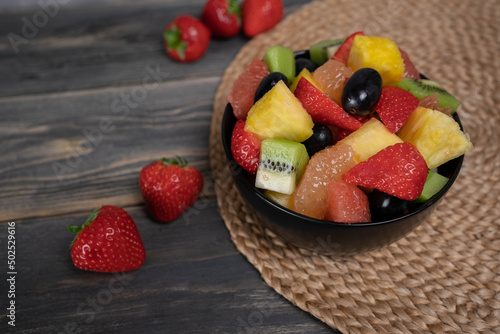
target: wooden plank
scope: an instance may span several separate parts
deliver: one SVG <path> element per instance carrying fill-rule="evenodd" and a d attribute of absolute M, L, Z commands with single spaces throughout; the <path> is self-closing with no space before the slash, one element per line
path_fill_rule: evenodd
<path fill-rule="evenodd" d="M 144 58 L 117 42 L 124 39 L 123 33 L 106 35 L 108 39 L 117 43 L 114 61 L 95 65 L 87 57 L 87 51 L 94 49 L 94 44 L 82 38 L 80 49 L 74 49 L 61 42 L 74 32 L 52 27 L 58 43 L 42 43 L 37 39 L 28 45 L 37 51 L 22 53 L 12 58 L 2 58 L 2 69 L 15 70 L 0 76 L 0 94 L 23 94 L 20 98 L 10 97 L 0 98 L 2 157 L 0 161 L 0 219 L 8 220 L 80 212 L 102 204 L 103 199 L 111 199 L 121 206 L 136 205 L 142 201 L 137 192 L 137 173 L 146 161 L 166 155 L 184 154 L 204 172 L 208 172 L 207 150 L 212 99 L 223 67 L 229 62 L 228 56 L 237 51 L 236 45 L 228 55 L 220 46 L 213 47 L 223 56 L 215 60 L 209 57 L 192 64 L 180 64 L 172 62 L 162 53 L 152 58 Z M 71 26 L 76 26 L 87 17 L 100 22 L 111 16 L 110 21 L 126 24 L 122 29 L 109 28 L 109 31 L 135 31 L 135 22 L 125 18 L 134 7 L 125 6 L 121 11 L 107 11 L 94 8 L 55 17 L 62 21 L 61 27 L 79 17 Z M 105 24 L 101 23 L 98 28 L 90 29 L 91 23 L 87 23 L 87 35 L 99 35 Z M 38 73 L 36 78 L 28 79 L 16 70 L 21 68 Z M 154 89 L 144 89 L 144 79 L 150 88 L 156 84 L 152 71 L 159 75 L 160 86 Z M 71 53 L 75 61 L 63 58 L 58 62 L 60 51 Z M 106 122 L 110 122 L 115 131 L 105 134 Z M 239 43 L 243 42 L 237 38 L 229 41 L 218 41 L 213 43 Z M 203 67 L 213 63 L 220 71 Z M 139 101 L 129 101 L 134 92 Z M 142 12 L 152 13 L 158 8 L 147 9 Z M 143 22 L 149 19 L 147 15 L 136 21 Z M 130 77 L 124 77 L 121 73 L 129 73 Z M 99 44 L 96 49 L 107 48 Z M 179 12 L 187 10 L 178 6 Z M 108 86 L 112 82 L 120 86 Z M 84 65 L 79 69 L 80 60 Z"/>
<path fill-rule="evenodd" d="M 266 285 L 257 272 L 237 251 L 229 239 L 227 231 L 218 214 L 215 201 L 209 200 L 202 214 L 189 221 L 180 219 L 170 224 L 158 224 L 151 221 L 142 208 L 132 208 L 127 210 L 135 221 L 147 251 L 146 261 L 140 269 L 131 272 L 114 274 L 85 272 L 74 267 L 71 261 L 68 246 L 74 235 L 66 230 L 67 225 L 80 225 L 86 220 L 86 215 L 34 220 L 28 224 L 16 224 L 16 244 L 18 251 L 16 263 L 16 333 L 78 333 L 248 333 L 333 333 L 326 325 L 292 305 Z M 0 224 L 0 240 L 6 240 L 7 224 Z M 0 321 L 0 332 L 4 333 L 8 327 L 5 321 Z M 6 281 L 2 280 L 1 289 L 5 292 Z"/>
<path fill-rule="evenodd" d="M 16 314 L 16 333 L 152 333 L 332 333 L 331 329 L 310 315 L 295 307 L 267 286 L 258 273 L 236 250 L 218 213 L 208 163 L 208 141 L 213 97 L 222 73 L 247 39 L 241 35 L 228 41 L 213 40 L 205 57 L 194 64 L 177 64 L 164 55 L 160 34 L 168 21 L 180 13 L 198 15 L 204 0 L 72 0 L 44 25 L 16 53 L 7 37 L 10 32 L 22 34 L 23 17 L 32 20 L 39 10 L 39 0 L 5 1 L 0 5 L 0 75 L 0 244 L 6 239 L 6 221 L 15 221 L 17 249 Z M 72 266 L 68 246 L 73 236 L 65 230 L 68 225 L 81 225 L 91 210 L 104 203 L 124 207 L 136 221 L 147 251 L 147 261 L 138 271 L 117 275 L 84 272 Z M 148 162 L 161 156 L 183 155 L 204 173 L 206 184 L 199 201 L 175 222 L 165 225 L 154 223 L 145 213 L 137 182 L 139 170 Z M 300 0 L 289 0 L 284 2 L 288 13 L 306 2 Z M 0 333 L 11 331 L 2 317 Z M 0 284 L 1 293 L 7 292 L 5 279 Z M 0 306 L 6 308 L 5 299 L 0 299 Z"/>
<path fill-rule="evenodd" d="M 0 36 L 6 36 L 0 40 L 0 96 L 10 96 L 86 89 L 126 83 L 135 84 L 139 82 L 145 64 L 157 64 L 169 68 L 170 80 L 174 80 L 201 74 L 216 75 L 220 76 L 239 50 L 249 39 L 242 35 L 226 40 L 212 39 L 206 54 L 199 61 L 188 64 L 178 64 L 166 56 L 163 48 L 162 33 L 166 25 L 177 15 L 184 14 L 199 15 L 203 7 L 199 0 L 186 3 L 179 1 L 174 5 L 168 2 L 154 2 L 146 4 L 139 2 L 134 2 L 119 6 L 105 3 L 93 6 L 62 8 L 60 12 L 42 26 L 29 38 L 24 38 L 23 28 L 26 24 L 22 18 L 29 18 L 34 15 L 30 11 L 13 14 L 0 14 Z M 286 3 L 288 13 L 305 2 L 297 0 L 291 0 Z M 11 32 L 22 38 L 7 38 Z"/>
<path fill-rule="evenodd" d="M 0 168 L 0 221 L 80 212 L 109 202 L 124 206 L 139 205 L 142 201 L 138 187 L 138 174 L 141 168 L 149 162 L 164 156 L 182 155 L 205 174 L 209 175 L 208 160 L 208 146 L 209 128 L 212 112 L 212 100 L 219 78 L 215 77 L 177 81 L 155 81 L 149 73 L 163 73 L 161 67 L 152 66 L 142 70 L 143 77 L 149 78 L 146 86 L 141 85 L 76 92 L 48 94 L 17 98 L 4 98 L 0 100 L 0 140 L 2 144 L 2 158 Z"/>
<path fill-rule="evenodd" d="M 172 7 L 184 5 L 202 5 L 206 0 L 139 0 L 141 1 L 133 0 L 21 0 L 2 0 L 0 3 L 0 10 L 13 12 L 26 11 L 35 11 L 48 6 L 56 1 L 59 6 L 63 8 L 67 8 L 93 6 L 99 6 L 104 4 L 117 6 L 132 5 L 139 2 L 143 6 L 161 3 Z"/>
<path fill-rule="evenodd" d="M 126 83 L 137 83 L 141 78 L 141 73 L 145 65 L 152 63 L 170 67 L 170 80 L 200 73 L 220 73 L 228 63 L 217 61 L 221 42 L 214 41 L 203 60 L 190 64 L 177 64 L 167 57 L 163 49 L 162 34 L 164 28 L 170 20 L 182 13 L 197 15 L 201 7 L 201 3 L 182 4 L 176 5 L 158 3 L 146 6 L 137 2 L 122 6 L 102 4 L 96 6 L 62 9 L 60 13 L 49 20 L 46 25 L 36 29 L 38 33 L 33 33 L 33 37 L 24 39 L 25 44 L 14 38 L 1 39 L 0 48 L 0 59 L 2 63 L 0 89 L 0 96 L 10 96 L 93 88 Z M 27 24 L 21 19 L 31 16 L 27 13 L 20 13 L 16 15 L 0 15 L 0 36 L 8 36 L 11 32 L 23 37 L 23 27 Z M 223 44 L 234 52 L 244 43 L 244 39 L 234 39 Z M 231 59 L 230 51 L 227 59 Z"/>

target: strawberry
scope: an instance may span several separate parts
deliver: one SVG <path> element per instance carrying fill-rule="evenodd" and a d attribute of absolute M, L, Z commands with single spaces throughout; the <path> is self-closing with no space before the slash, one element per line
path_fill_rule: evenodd
<path fill-rule="evenodd" d="M 237 0 L 208 0 L 205 4 L 202 14 L 202 20 L 210 29 L 214 37 L 221 38 L 227 38 L 232 37 L 238 34 L 241 28 L 241 11 Z"/>
<path fill-rule="evenodd" d="M 207 51 L 211 36 L 211 31 L 205 24 L 198 19 L 190 15 L 180 15 L 172 21 L 167 26 L 163 35 L 166 52 L 175 60 L 183 62 L 191 62 L 200 58 Z"/>
<path fill-rule="evenodd" d="M 178 157 L 175 159 L 163 159 L 149 164 L 142 169 L 139 176 L 139 182 L 142 194 L 145 201 L 146 207 L 152 218 L 160 222 L 167 223 L 172 221 L 179 217 L 184 211 L 195 203 L 201 193 L 203 186 L 203 177 L 199 170 L 194 167 L 188 165 L 187 161 L 182 158 Z"/>
<path fill-rule="evenodd" d="M 121 208 L 114 206 L 106 205 L 92 212 L 82 227 L 72 226 L 68 228 L 71 232 L 77 233 L 71 247 L 71 255 L 73 263 L 77 268 L 89 271 L 102 272 L 118 272 L 134 270 L 140 267 L 145 260 L 146 255 L 144 246 L 136 226 L 133 220 L 128 213 Z"/>
<path fill-rule="evenodd" d="M 337 142 L 343 139 L 353 132 L 353 131 L 348 130 L 336 127 L 335 128 L 334 137 L 334 141 Z"/>
<path fill-rule="evenodd" d="M 354 131 L 361 127 L 362 123 L 345 111 L 337 104 L 325 94 L 306 79 L 303 76 L 298 83 L 294 93 L 305 109 L 311 116 L 315 124 L 334 125 L 343 129 Z"/>
<path fill-rule="evenodd" d="M 365 161 L 361 162 L 342 175 L 343 180 L 352 184 L 369 188 L 374 188 L 393 196 L 403 199 L 412 201 L 418 198 L 422 192 L 427 176 L 428 170 L 425 160 L 416 147 L 407 142 L 404 142 L 386 147 Z"/>
<path fill-rule="evenodd" d="M 354 39 L 356 35 L 360 35 L 364 36 L 365 34 L 364 33 L 360 31 L 361 32 L 356 32 L 347 37 L 345 41 L 341 44 L 339 48 L 336 52 L 332 58 L 333 59 L 342 63 L 347 66 L 348 61 L 351 48 L 353 44 Z"/>
<path fill-rule="evenodd" d="M 236 162 L 244 169 L 251 174 L 255 174 L 258 168 L 259 157 L 260 155 L 261 143 L 258 138 L 251 133 L 244 130 L 245 122 L 241 120 L 238 120 L 234 127 L 231 139 L 231 151 Z"/>
<path fill-rule="evenodd" d="M 396 133 L 405 123 L 410 115 L 419 105 L 419 100 L 409 92 L 401 88 L 393 86 L 387 86 L 382 88 L 381 95 L 379 100 L 375 108 L 382 121 L 389 131 Z"/>
<path fill-rule="evenodd" d="M 252 37 L 271 29 L 279 23 L 283 17 L 284 11 L 282 0 L 245 0 L 242 5 L 242 22 L 244 34 L 248 37 Z"/>

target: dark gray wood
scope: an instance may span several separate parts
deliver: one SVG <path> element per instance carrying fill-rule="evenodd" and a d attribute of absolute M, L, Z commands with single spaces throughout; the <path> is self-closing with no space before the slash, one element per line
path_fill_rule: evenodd
<path fill-rule="evenodd" d="M 332 329 L 294 306 L 268 286 L 248 261 L 235 249 L 217 207 L 208 160 L 208 143 L 213 98 L 223 72 L 248 39 L 241 35 L 228 40 L 212 40 L 207 55 L 193 64 L 178 64 L 164 54 L 161 38 L 162 30 L 169 21 L 181 13 L 198 15 L 205 1 L 155 0 L 72 0 L 61 6 L 27 41 L 12 48 L 11 33 L 21 36 L 25 20 L 42 19 L 40 5 L 51 1 L 26 0 L 22 1 L 5 0 L 0 5 L 0 171 L 0 297 L 0 333 L 332 333 Z M 86 272 L 76 269 L 71 262 L 69 246 L 73 236 L 66 228 L 70 225 L 81 225 L 92 210 L 103 204 L 117 205 L 127 210 L 135 220 L 147 251 L 146 263 L 136 271 L 115 275 Z M 162 156 L 183 155 L 204 174 L 205 186 L 199 201 L 177 221 L 166 225 L 155 223 L 147 216 L 138 186 L 138 173 L 145 164 Z M 10 220 L 16 222 L 16 328 L 8 326 L 5 311 L 7 307 L 7 224 Z M 284 2 L 288 14 L 308 1 L 290 0 Z"/>
<path fill-rule="evenodd" d="M 127 209 L 135 221 L 146 248 L 147 260 L 139 270 L 117 274 L 104 274 L 81 271 L 72 265 L 69 250 L 69 245 L 74 236 L 66 228 L 70 225 L 81 225 L 87 216 L 79 215 L 30 221 L 16 225 L 18 270 L 16 289 L 16 304 L 20 306 L 17 311 L 16 332 L 29 333 L 36 328 L 36 333 L 54 333 L 65 332 L 98 333 L 243 333 L 330 333 L 329 329 L 311 316 L 297 309 L 266 285 L 257 272 L 235 248 L 228 238 L 228 233 L 217 212 L 214 198 L 210 196 L 204 198 L 185 215 L 193 219 L 180 219 L 170 224 L 160 224 L 152 222 L 141 207 Z M 4 241 L 6 236 L 6 224 L 1 224 L 0 236 Z M 0 329 L 8 329 L 3 318 Z M 6 290 L 2 279 L 2 293 Z M 5 305 L 2 298 L 2 310 Z"/>
<path fill-rule="evenodd" d="M 0 139 L 7 151 L 3 156 L 3 176 L 0 180 L 0 211 L 4 220 L 45 216 L 82 211 L 102 204 L 106 201 L 124 206 L 140 204 L 141 200 L 137 187 L 140 168 L 151 161 L 167 156 L 183 155 L 195 166 L 208 176 L 208 140 L 212 101 L 218 79 L 214 77 L 197 79 L 193 78 L 184 80 L 152 82 L 147 90 L 143 85 L 86 90 L 75 93 L 58 93 L 1 99 L 0 106 L 4 130 L 0 132 Z M 149 69 L 157 70 L 156 65 L 144 65 L 143 76 L 149 76 Z"/>

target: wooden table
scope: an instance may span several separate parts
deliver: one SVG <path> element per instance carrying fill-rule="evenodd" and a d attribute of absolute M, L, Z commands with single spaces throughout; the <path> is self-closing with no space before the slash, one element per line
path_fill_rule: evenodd
<path fill-rule="evenodd" d="M 92 0 L 26 0 L 2 0 L 0 7 L 0 268 L 0 332 L 47 333 L 331 333 L 332 329 L 294 306 L 264 283 L 259 274 L 235 248 L 217 208 L 208 160 L 208 140 L 214 95 L 224 70 L 247 40 L 243 35 L 224 41 L 213 39 L 205 56 L 193 64 L 176 64 L 164 54 L 161 33 L 168 22 L 181 13 L 199 15 L 205 0 Z M 106 274 L 87 272 L 74 268 L 68 247 L 73 237 L 66 227 L 70 225 L 81 225 L 93 209 L 105 203 L 123 207 L 135 220 L 147 251 L 147 260 L 139 270 L 118 274 Z M 197 204 L 178 220 L 166 225 L 155 223 L 147 216 L 138 186 L 138 173 L 143 166 L 156 158 L 183 155 L 205 175 L 205 188 Z M 8 224 L 15 226 L 15 268 L 7 268 Z M 285 2 L 287 15 L 309 1 L 290 0 Z M 9 304 L 15 301 L 15 327 L 8 325 Z M 16 294 L 7 298 L 9 290 Z"/>

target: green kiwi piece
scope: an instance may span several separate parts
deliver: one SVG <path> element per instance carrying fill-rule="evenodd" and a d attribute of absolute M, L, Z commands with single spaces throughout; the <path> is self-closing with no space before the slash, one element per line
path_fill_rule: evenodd
<path fill-rule="evenodd" d="M 452 113 L 455 113 L 457 109 L 461 102 L 447 92 L 440 84 L 434 81 L 426 79 L 420 79 L 404 78 L 396 85 L 399 87 L 404 89 L 408 91 L 414 95 L 420 100 L 424 97 L 437 93 L 439 94 L 438 97 L 439 107 L 449 107 L 453 108 Z"/>
<path fill-rule="evenodd" d="M 295 77 L 295 59 L 293 51 L 291 48 L 278 45 L 268 48 L 264 57 L 264 61 L 266 64 L 270 72 L 280 72 L 286 76 L 290 84 Z"/>
<path fill-rule="evenodd" d="M 310 46 L 309 50 L 310 54 L 310 58 L 316 65 L 320 66 L 324 64 L 327 60 L 331 59 L 340 46 L 345 40 L 347 38 L 341 38 L 339 39 L 322 41 Z"/>
<path fill-rule="evenodd" d="M 262 141 L 259 165 L 256 175 L 255 187 L 261 189 L 265 189 L 285 194 L 291 194 L 295 189 L 302 175 L 309 160 L 306 148 L 303 144 L 284 139 L 269 138 Z"/>
<path fill-rule="evenodd" d="M 437 173 L 432 170 L 429 170 L 428 174 L 422 193 L 415 201 L 418 202 L 424 202 L 428 200 L 436 194 L 445 186 L 449 179 L 448 178 Z"/>

